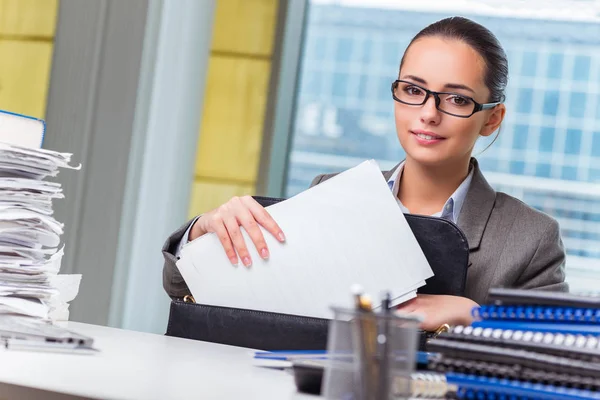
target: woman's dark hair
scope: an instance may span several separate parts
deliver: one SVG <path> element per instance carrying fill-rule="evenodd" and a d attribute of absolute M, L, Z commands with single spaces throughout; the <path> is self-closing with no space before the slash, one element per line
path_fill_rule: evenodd
<path fill-rule="evenodd" d="M 484 60 L 486 67 L 484 81 L 490 92 L 489 102 L 505 101 L 505 91 L 508 81 L 508 63 L 506 54 L 495 35 L 485 27 L 473 21 L 463 17 L 449 17 L 436 22 L 426 27 L 417 34 L 411 41 L 407 49 L 416 41 L 422 38 L 429 37 L 436 37 L 459 40 L 465 43 L 474 49 Z M 400 70 L 404 62 L 404 55 L 400 65 Z"/>

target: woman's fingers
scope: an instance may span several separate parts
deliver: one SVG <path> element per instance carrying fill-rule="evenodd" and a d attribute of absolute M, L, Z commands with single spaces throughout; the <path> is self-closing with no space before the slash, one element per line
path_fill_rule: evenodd
<path fill-rule="evenodd" d="M 225 226 L 223 221 L 219 219 L 212 224 L 212 229 L 218 237 L 224 249 L 226 254 L 230 261 L 234 265 L 238 265 L 238 257 L 235 250 L 229 234 L 227 229 Z"/>
<path fill-rule="evenodd" d="M 228 216 L 224 218 L 224 224 L 230 237 L 234 247 L 241 260 L 243 264 L 247 267 L 251 266 L 252 262 L 239 226 L 237 219 L 233 216 Z"/>
<path fill-rule="evenodd" d="M 268 259 L 270 254 L 263 233 L 260 228 L 261 225 L 270 233 L 281 242 L 286 241 L 282 230 L 266 210 L 249 195 L 241 198 L 235 197 L 210 213 L 210 217 L 206 215 L 202 217 L 202 224 L 208 226 L 204 230 L 216 233 L 231 263 L 235 265 L 238 261 L 238 257 L 246 267 L 252 266 L 252 260 L 242 233 L 241 226 L 245 229 L 253 243 L 259 255 L 264 259 Z"/>
<path fill-rule="evenodd" d="M 281 242 L 285 242 L 285 236 L 282 230 L 265 208 L 262 206 L 254 199 L 250 196 L 246 196 L 241 199 L 244 204 L 245 204 L 252 215 L 255 221 L 262 226 L 278 240 Z"/>

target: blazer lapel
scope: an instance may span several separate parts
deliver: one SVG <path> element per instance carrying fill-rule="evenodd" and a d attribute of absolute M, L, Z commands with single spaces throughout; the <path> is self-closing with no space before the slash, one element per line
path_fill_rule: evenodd
<path fill-rule="evenodd" d="M 472 181 L 464 202 L 458 221 L 458 226 L 463 230 L 468 241 L 470 250 L 478 249 L 488 221 L 495 203 L 496 193 L 486 180 L 479 169 L 478 163 L 473 157 L 472 162 L 474 168 Z"/>
<path fill-rule="evenodd" d="M 399 162 L 395 167 L 388 171 L 384 171 L 383 173 L 384 179 L 385 177 L 386 183 L 390 179 L 396 170 L 402 163 L 403 162 Z"/>

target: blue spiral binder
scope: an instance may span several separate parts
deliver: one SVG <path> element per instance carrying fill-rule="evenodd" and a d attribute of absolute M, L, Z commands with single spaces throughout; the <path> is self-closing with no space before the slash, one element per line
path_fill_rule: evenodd
<path fill-rule="evenodd" d="M 472 314 L 474 318 L 484 320 L 524 321 L 556 322 L 573 323 L 584 323 L 591 324 L 600 323 L 600 309 L 571 308 L 551 306 L 511 306 L 483 305 L 473 309 Z"/>
<path fill-rule="evenodd" d="M 506 379 L 502 379 L 456 373 L 446 373 L 447 383 L 458 387 L 457 394 L 458 399 L 463 400 L 579 400 L 600 399 L 600 393 L 587 390 L 553 386 L 549 385 L 532 383 Z"/>

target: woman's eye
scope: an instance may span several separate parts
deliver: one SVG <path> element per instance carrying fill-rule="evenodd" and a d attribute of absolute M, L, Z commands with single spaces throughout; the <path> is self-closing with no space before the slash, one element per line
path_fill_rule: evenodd
<path fill-rule="evenodd" d="M 406 88 L 405 87 L 405 92 L 410 95 L 418 95 L 422 94 L 422 90 L 421 89 L 414 86 L 410 86 Z"/>
<path fill-rule="evenodd" d="M 466 98 L 459 96 L 455 96 L 457 95 L 450 97 L 450 101 L 455 105 L 459 106 L 463 106 L 469 104 L 469 100 Z"/>

